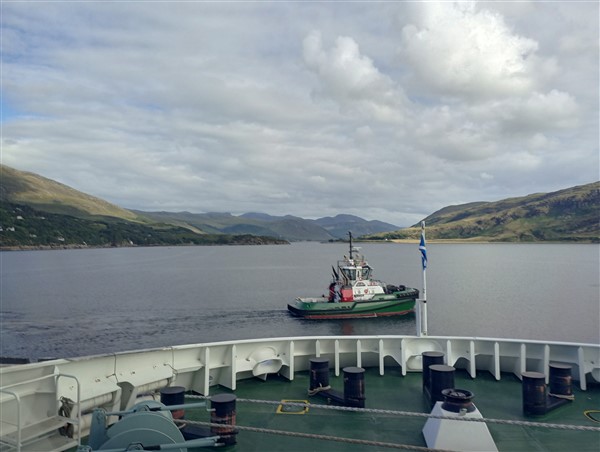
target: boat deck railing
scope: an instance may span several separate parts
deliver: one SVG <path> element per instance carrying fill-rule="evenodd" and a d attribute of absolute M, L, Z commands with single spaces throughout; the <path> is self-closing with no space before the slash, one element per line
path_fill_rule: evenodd
<path fill-rule="evenodd" d="M 308 370 L 313 357 L 328 358 L 333 372 L 338 376 L 343 368 L 353 366 L 377 369 L 379 375 L 383 376 L 387 370 L 400 368 L 402 376 L 422 370 L 422 353 L 428 351 L 443 351 L 445 364 L 464 370 L 474 379 L 482 372 L 489 373 L 497 380 L 510 373 L 520 378 L 528 371 L 542 372 L 548 380 L 550 363 L 563 363 L 572 366 L 573 378 L 582 390 L 586 390 L 588 381 L 600 382 L 600 344 L 568 343 L 469 337 L 413 336 L 309 336 L 245 340 L 177 346 L 155 349 L 49 361 L 0 368 L 0 443 L 5 451 L 32 450 L 27 446 L 45 440 L 49 447 L 37 450 L 65 450 L 88 434 L 94 407 L 111 412 L 129 409 L 145 396 L 167 386 L 178 385 L 202 395 L 209 395 L 212 387 L 218 385 L 234 391 L 239 380 L 258 377 L 265 380 L 269 374 L 278 374 L 291 381 L 296 373 Z M 60 436 L 57 429 L 67 422 L 73 426 L 72 438 Z M 68 415 L 58 414 L 63 403 L 70 400 L 74 402 Z"/>
<path fill-rule="evenodd" d="M 8 452 L 14 450 L 19 452 L 24 448 L 31 450 L 55 450 L 58 446 L 61 450 L 80 445 L 82 436 L 81 411 L 79 407 L 81 388 L 78 379 L 72 375 L 52 373 L 0 387 L 0 450 Z M 72 379 L 76 397 L 74 401 L 62 399 L 63 408 L 59 408 L 57 404 L 62 398 L 57 395 L 58 380 L 62 378 Z M 76 426 L 78 430 L 66 435 L 53 435 L 57 431 L 67 425 Z M 75 407 L 73 418 L 70 414 Z"/>

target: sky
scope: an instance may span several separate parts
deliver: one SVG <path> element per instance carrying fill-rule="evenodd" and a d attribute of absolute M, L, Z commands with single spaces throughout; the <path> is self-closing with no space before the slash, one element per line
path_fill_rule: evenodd
<path fill-rule="evenodd" d="M 3 1 L 1 5 L 1 160 L 4 165 L 39 174 L 126 208 L 149 211 L 250 212 L 317 218 L 345 213 L 404 227 L 414 224 L 442 207 L 476 201 L 492 201 L 534 193 L 554 191 L 599 180 L 599 1 L 439 2 L 320 2 L 70 1 Z"/>

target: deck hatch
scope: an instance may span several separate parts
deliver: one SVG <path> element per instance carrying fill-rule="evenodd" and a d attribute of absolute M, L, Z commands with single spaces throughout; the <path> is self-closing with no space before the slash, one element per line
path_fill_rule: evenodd
<path fill-rule="evenodd" d="M 278 405 L 276 412 L 278 414 L 304 414 L 308 413 L 309 407 L 307 406 L 301 406 L 295 405 L 299 403 L 309 404 L 309 400 L 282 400 L 280 405 Z"/>

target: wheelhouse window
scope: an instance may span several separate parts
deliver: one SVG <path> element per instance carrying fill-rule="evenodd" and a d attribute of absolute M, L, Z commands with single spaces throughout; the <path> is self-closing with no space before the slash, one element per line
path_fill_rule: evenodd
<path fill-rule="evenodd" d="M 356 269 L 344 268 L 342 269 L 341 269 L 345 277 L 349 280 L 356 280 Z"/>
<path fill-rule="evenodd" d="M 362 266 L 361 275 L 362 279 L 370 279 L 371 273 L 372 273 L 372 269 L 368 266 L 364 266 L 363 268 Z"/>

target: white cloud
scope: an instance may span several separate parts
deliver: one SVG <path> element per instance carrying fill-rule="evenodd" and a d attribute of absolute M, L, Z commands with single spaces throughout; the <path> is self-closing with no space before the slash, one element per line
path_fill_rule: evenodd
<path fill-rule="evenodd" d="M 403 96 L 401 90 L 394 86 L 390 78 L 380 72 L 369 57 L 361 54 L 358 44 L 352 38 L 342 36 L 337 38 L 334 47 L 328 52 L 324 49 L 321 32 L 313 31 L 303 40 L 303 54 L 306 65 L 317 75 L 320 85 L 322 95 L 331 97 L 344 108 L 359 110 L 383 121 L 396 121 L 401 119 L 402 115 Z"/>
<path fill-rule="evenodd" d="M 487 99 L 491 97 L 525 93 L 535 87 L 535 80 L 532 73 L 533 69 L 530 60 L 539 46 L 534 40 L 514 34 L 498 13 L 478 8 L 474 2 L 447 3 L 427 3 L 419 6 L 420 15 L 418 24 L 406 24 L 403 28 L 401 44 L 399 51 L 401 56 L 414 71 L 414 77 L 442 95 L 455 96 L 466 96 L 475 99 Z"/>
<path fill-rule="evenodd" d="M 160 210 L 264 212 L 276 215 L 325 216 L 343 212 L 403 225 L 413 224 L 436 209 L 461 202 L 492 200 L 578 185 L 598 179 L 598 4 L 576 2 L 470 3 L 395 2 L 391 3 L 174 3 L 15 3 L 3 4 L 2 101 L 2 163 L 38 173 L 129 208 Z"/>

